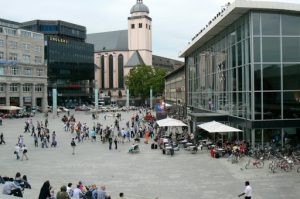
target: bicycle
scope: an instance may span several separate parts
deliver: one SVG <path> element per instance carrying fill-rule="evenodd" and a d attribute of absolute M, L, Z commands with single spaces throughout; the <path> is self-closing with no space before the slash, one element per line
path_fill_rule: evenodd
<path fill-rule="evenodd" d="M 254 166 L 258 167 L 256 168 L 261 168 L 265 165 L 264 164 L 263 158 L 257 159 L 253 158 L 249 158 L 249 159 L 245 166 L 245 169 L 248 169 L 251 164 Z"/>

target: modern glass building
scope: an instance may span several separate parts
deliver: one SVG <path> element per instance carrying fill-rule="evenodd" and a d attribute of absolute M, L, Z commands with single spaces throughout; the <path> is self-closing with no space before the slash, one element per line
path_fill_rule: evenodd
<path fill-rule="evenodd" d="M 300 24 L 300 5 L 283 3 L 248 1 L 237 0 L 221 12 L 203 29 L 195 36 L 186 49 L 181 53 L 181 57 L 185 57 L 186 64 L 187 94 L 187 103 L 192 126 L 194 131 L 197 124 L 205 121 L 218 120 L 239 128 L 244 131 L 237 135 L 233 134 L 229 136 L 233 139 L 243 139 L 249 141 L 252 145 L 259 144 L 265 145 L 274 142 L 280 145 L 300 143 Z"/>
<path fill-rule="evenodd" d="M 48 66 L 48 90 L 49 104 L 52 105 L 52 89 L 57 87 L 58 97 L 58 105 L 73 106 L 77 104 L 91 103 L 92 95 L 93 94 L 92 89 L 94 86 L 94 44 L 85 43 L 86 35 L 86 28 L 78 25 L 62 21 L 35 20 L 33 21 L 25 22 L 21 24 L 21 27 L 26 29 L 44 33 L 45 37 L 45 59 Z"/>

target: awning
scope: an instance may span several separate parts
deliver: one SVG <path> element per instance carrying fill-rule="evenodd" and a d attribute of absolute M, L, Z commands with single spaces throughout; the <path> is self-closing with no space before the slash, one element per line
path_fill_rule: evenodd
<path fill-rule="evenodd" d="M 0 106 L 0 110 L 6 110 L 11 111 L 18 110 L 22 110 L 22 108 L 15 106 Z"/>
<path fill-rule="evenodd" d="M 198 127 L 210 133 L 219 133 L 236 132 L 241 132 L 242 130 L 235 128 L 232 127 L 215 121 L 211 121 L 213 122 L 202 123 L 204 124 L 198 125 Z"/>
<path fill-rule="evenodd" d="M 173 127 L 188 126 L 180 120 L 178 120 L 171 118 L 167 118 L 160 120 L 156 121 L 157 124 L 161 127 Z"/>

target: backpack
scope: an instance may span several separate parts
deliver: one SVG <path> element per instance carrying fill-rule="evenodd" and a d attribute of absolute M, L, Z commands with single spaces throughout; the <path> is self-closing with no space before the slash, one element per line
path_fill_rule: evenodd
<path fill-rule="evenodd" d="M 85 199 L 92 199 L 92 191 L 88 190 L 90 191 L 87 191 L 85 195 Z"/>

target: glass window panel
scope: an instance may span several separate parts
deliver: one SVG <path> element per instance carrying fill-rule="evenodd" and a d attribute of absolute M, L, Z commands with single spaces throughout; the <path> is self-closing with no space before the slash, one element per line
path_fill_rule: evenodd
<path fill-rule="evenodd" d="M 255 100 L 254 98 L 255 104 L 255 120 L 260 120 L 262 119 L 261 114 L 262 114 L 262 110 L 260 109 L 262 109 L 261 102 L 261 92 L 256 92 L 255 95 Z"/>
<path fill-rule="evenodd" d="M 260 13 L 252 13 L 253 30 L 253 34 L 256 35 L 260 35 Z"/>
<path fill-rule="evenodd" d="M 243 91 L 243 87 L 244 83 L 243 78 L 242 67 L 238 67 L 240 68 L 237 68 L 238 74 L 238 91 Z"/>
<path fill-rule="evenodd" d="M 262 40 L 262 46 L 263 58 L 263 62 L 280 62 L 280 38 L 274 37 L 263 37 Z"/>
<path fill-rule="evenodd" d="M 264 64 L 263 67 L 263 90 L 281 90 L 281 69 L 280 65 L 274 64 Z"/>
<path fill-rule="evenodd" d="M 236 74 L 236 69 L 235 67 L 232 71 L 232 81 L 233 79 L 232 83 L 232 87 L 233 89 L 231 90 L 236 91 L 236 85 L 237 81 Z"/>
<path fill-rule="evenodd" d="M 294 91 L 296 92 L 284 92 L 283 95 L 283 100 L 284 104 L 283 105 L 283 109 L 284 119 L 291 119 L 300 118 L 300 92 L 298 91 Z"/>
<path fill-rule="evenodd" d="M 255 143 L 257 146 L 261 146 L 262 142 L 262 129 L 255 129 Z"/>
<path fill-rule="evenodd" d="M 264 129 L 263 134 L 263 138 L 264 146 L 268 145 L 270 146 L 271 144 L 275 145 L 280 146 L 281 142 L 281 129 Z"/>
<path fill-rule="evenodd" d="M 261 48 L 260 37 L 254 37 L 253 43 L 254 47 L 253 45 L 254 55 L 254 62 L 261 62 Z"/>
<path fill-rule="evenodd" d="M 283 37 L 282 40 L 283 62 L 300 62 L 300 37 Z"/>
<path fill-rule="evenodd" d="M 262 13 L 261 16 L 261 20 L 262 26 L 261 24 L 262 30 L 262 35 L 280 35 L 280 16 L 279 14 L 267 13 Z"/>
<path fill-rule="evenodd" d="M 237 56 L 238 60 L 238 66 L 241 66 L 242 64 L 242 43 L 241 42 L 237 44 L 237 49 L 238 47 L 237 51 L 238 57 Z"/>
<path fill-rule="evenodd" d="M 300 21 L 300 16 L 290 15 L 288 15 L 282 14 L 282 34 L 285 35 L 300 35 L 300 25 L 299 27 Z"/>
<path fill-rule="evenodd" d="M 236 67 L 236 47 L 234 44 L 232 47 L 232 52 L 231 50 L 232 56 L 232 67 Z"/>
<path fill-rule="evenodd" d="M 237 42 L 241 41 L 242 37 L 242 34 L 241 27 L 238 27 L 237 30 Z"/>
<path fill-rule="evenodd" d="M 300 88 L 300 64 L 287 64 L 283 65 L 283 90 L 299 90 Z"/>
<path fill-rule="evenodd" d="M 254 67 L 254 84 L 255 90 L 261 90 L 261 65 L 259 64 L 255 64 Z"/>
<path fill-rule="evenodd" d="M 230 44 L 235 44 L 236 42 L 236 32 L 235 31 L 231 33 L 230 36 Z"/>
<path fill-rule="evenodd" d="M 281 92 L 264 92 L 263 95 L 263 118 L 266 119 L 281 119 Z"/>

